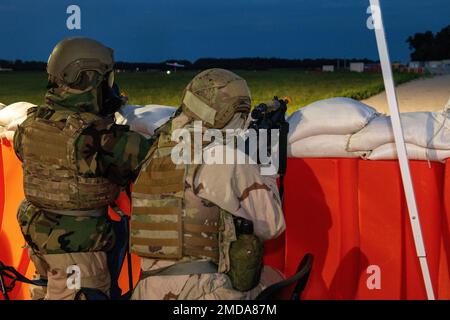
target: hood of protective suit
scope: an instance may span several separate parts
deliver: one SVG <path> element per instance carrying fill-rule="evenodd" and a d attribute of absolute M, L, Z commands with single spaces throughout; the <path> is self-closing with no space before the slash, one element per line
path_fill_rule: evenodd
<path fill-rule="evenodd" d="M 46 104 L 50 106 L 58 106 L 71 109 L 75 111 L 90 112 L 95 114 L 99 114 L 104 116 L 114 114 L 120 107 L 126 103 L 127 99 L 126 97 L 121 95 L 117 86 L 114 83 L 111 88 L 99 73 L 93 71 L 86 71 L 81 81 L 75 86 L 70 87 L 65 85 L 50 87 L 45 96 Z"/>
<path fill-rule="evenodd" d="M 71 109 L 75 109 L 75 111 L 91 112 L 96 114 L 100 114 L 99 97 L 99 91 L 98 89 L 102 80 L 100 75 L 93 71 L 88 71 L 82 84 L 80 84 L 79 88 L 72 88 L 64 85 L 51 87 L 45 95 L 46 103 L 51 106 L 55 106 L 54 105 Z"/>

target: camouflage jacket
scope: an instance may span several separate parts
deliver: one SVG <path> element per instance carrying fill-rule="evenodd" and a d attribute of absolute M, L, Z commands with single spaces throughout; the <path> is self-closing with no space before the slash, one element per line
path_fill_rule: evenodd
<path fill-rule="evenodd" d="M 19 207 L 18 220 L 27 243 L 33 250 L 43 254 L 47 254 L 71 252 L 82 252 L 106 250 L 114 244 L 114 236 L 110 222 L 107 217 L 82 217 L 64 216 L 48 212 L 26 201 Z M 140 164 L 144 159 L 152 143 L 136 132 L 131 132 L 127 126 L 122 126 L 112 123 L 106 128 L 97 128 L 93 125 L 84 130 L 75 142 L 76 158 L 78 168 L 81 175 L 88 177 L 104 177 L 113 183 L 122 187 L 127 187 L 137 176 Z M 22 161 L 22 131 L 20 126 L 14 137 L 14 148 L 18 158 Z M 77 112 L 77 110 L 56 105 L 43 109 L 51 112 L 59 110 Z M 29 111 L 28 118 L 24 121 L 31 121 L 31 115 L 38 110 L 34 108 Z"/>

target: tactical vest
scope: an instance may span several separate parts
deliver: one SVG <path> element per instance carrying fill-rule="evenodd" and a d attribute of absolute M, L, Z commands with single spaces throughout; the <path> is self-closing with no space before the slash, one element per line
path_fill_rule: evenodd
<path fill-rule="evenodd" d="M 220 208 L 215 205 L 196 196 L 196 191 L 194 185 L 194 178 L 198 165 L 175 165 L 171 158 L 171 150 L 175 144 L 170 141 L 170 134 L 165 133 L 160 135 L 157 145 L 150 151 L 148 159 L 142 168 L 133 188 L 132 200 L 131 235 L 131 251 L 142 257 L 165 259 L 180 259 L 184 257 L 205 258 L 218 263 L 219 259 L 219 226 Z"/>
<path fill-rule="evenodd" d="M 103 119 L 91 113 L 77 113 L 66 111 L 56 111 L 50 116 L 41 117 L 37 110 L 22 125 L 20 129 L 22 133 L 21 137 L 25 198 L 38 207 L 50 210 L 90 210 L 104 207 L 113 202 L 119 192 L 119 187 L 103 177 L 85 177 L 79 174 L 76 156 L 76 143 L 83 130 L 95 123 L 101 127 L 105 127 L 113 122 L 113 119 Z"/>

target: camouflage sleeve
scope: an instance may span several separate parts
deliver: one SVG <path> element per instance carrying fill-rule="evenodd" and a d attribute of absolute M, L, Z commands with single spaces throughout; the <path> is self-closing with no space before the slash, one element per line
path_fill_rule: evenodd
<path fill-rule="evenodd" d="M 260 170 L 258 166 L 254 165 L 237 165 L 234 178 L 234 184 L 238 193 L 240 204 L 239 209 L 232 214 L 252 221 L 254 226 L 255 233 L 260 239 L 265 240 L 273 239 L 279 236 L 285 229 L 285 222 L 281 203 L 275 176 L 264 176 L 260 175 Z"/>
<path fill-rule="evenodd" d="M 137 176 L 139 168 L 151 146 L 150 140 L 146 140 L 143 136 L 133 131 L 129 131 L 127 126 L 112 124 L 106 128 L 98 128 L 94 125 L 86 129 L 77 141 L 78 163 L 80 173 L 87 175 L 100 175 L 121 186 L 126 186 L 132 182 Z"/>
<path fill-rule="evenodd" d="M 285 223 L 282 208 L 275 177 L 271 176 L 261 176 L 259 165 L 245 164 L 211 164 L 209 165 L 202 165 L 198 170 L 194 182 L 194 186 L 197 191 L 197 196 L 213 203 L 232 214 L 239 217 L 244 218 L 253 222 L 254 230 L 255 234 L 263 240 L 275 238 L 283 232 L 285 228 Z"/>

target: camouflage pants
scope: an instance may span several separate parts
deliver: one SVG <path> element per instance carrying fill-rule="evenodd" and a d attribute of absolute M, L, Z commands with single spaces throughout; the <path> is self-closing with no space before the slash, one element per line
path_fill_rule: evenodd
<path fill-rule="evenodd" d="M 131 299 L 134 300 L 252 300 L 267 287 L 275 283 L 283 280 L 283 276 L 279 271 L 268 266 L 264 266 L 262 271 L 260 283 L 254 288 L 245 292 L 238 291 L 234 289 L 228 276 L 222 273 L 187 275 L 161 276 L 151 276 L 140 280 L 135 288 Z M 144 271 L 153 270 L 173 264 L 173 261 L 165 260 L 158 260 L 145 258 L 141 258 L 141 269 Z"/>
<path fill-rule="evenodd" d="M 77 217 L 64 215 L 60 215 L 44 211 L 25 200 L 20 206 L 17 218 L 26 242 L 33 251 L 42 254 L 56 254 L 80 252 L 84 252 L 107 251 L 113 247 L 115 238 L 111 223 L 109 217 L 105 216 L 99 217 Z"/>
<path fill-rule="evenodd" d="M 36 268 L 36 273 L 33 278 L 36 279 L 47 279 L 47 287 L 42 287 L 31 285 L 30 288 L 31 298 L 34 300 L 74 300 L 80 287 L 97 289 L 109 296 L 111 281 L 107 263 L 107 257 L 105 252 L 87 252 L 43 255 L 35 254 L 30 249 L 30 258 Z"/>
<path fill-rule="evenodd" d="M 17 218 L 26 242 L 30 250 L 30 258 L 36 268 L 35 279 L 48 279 L 47 287 L 30 286 L 32 299 L 47 299 L 51 300 L 74 299 L 77 290 L 67 286 L 68 275 L 67 271 L 70 266 L 77 265 L 80 270 L 80 287 L 94 288 L 99 289 L 106 294 L 109 294 L 110 279 L 105 252 L 111 249 L 114 244 L 115 238 L 111 223 L 108 217 L 77 217 L 61 215 L 47 212 L 33 205 L 25 199 L 20 206 Z"/>

